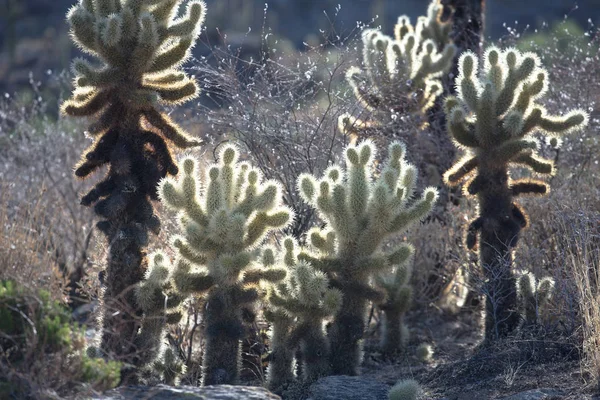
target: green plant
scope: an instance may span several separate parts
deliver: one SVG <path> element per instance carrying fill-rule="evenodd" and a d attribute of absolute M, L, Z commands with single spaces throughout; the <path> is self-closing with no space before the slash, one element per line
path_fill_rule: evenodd
<path fill-rule="evenodd" d="M 391 272 L 381 274 L 376 277 L 377 285 L 383 289 L 385 293 L 385 301 L 379 307 L 383 314 L 383 320 L 381 324 L 381 349 L 385 355 L 392 356 L 405 348 L 408 341 L 409 330 L 404 323 L 404 315 L 409 309 L 411 305 L 412 295 L 412 288 L 409 284 L 412 272 L 412 267 L 411 262 L 414 251 L 411 246 L 405 245 L 404 249 L 409 254 L 401 256 L 405 261 L 395 267 L 395 269 Z"/>
<path fill-rule="evenodd" d="M 285 358 L 286 366 L 276 364 L 269 372 L 270 383 L 279 382 L 290 377 L 288 371 L 290 365 L 287 361 L 297 347 L 301 348 L 302 369 L 304 382 L 311 382 L 329 374 L 329 367 L 330 346 L 324 332 L 324 320 L 336 314 L 342 304 L 342 294 L 339 290 L 329 287 L 329 281 L 323 272 L 315 269 L 307 262 L 298 260 L 299 249 L 298 244 L 293 238 L 288 237 L 283 240 L 285 250 L 284 263 L 288 270 L 287 279 L 274 285 L 268 296 L 269 307 L 273 309 L 268 314 L 282 315 L 290 319 L 290 325 L 286 339 L 273 342 L 274 346 L 273 352 L 279 353 L 290 352 Z M 271 317 L 274 322 L 273 332 L 286 331 L 280 328 L 287 328 L 288 320 L 280 321 Z"/>
<path fill-rule="evenodd" d="M 95 213 L 103 219 L 96 226 L 106 235 L 109 251 L 106 271 L 102 276 L 104 285 L 101 351 L 135 366 L 141 362 L 135 344 L 142 310 L 135 300 L 134 287 L 143 277 L 147 264 L 145 249 L 149 231 L 156 233 L 161 227 L 150 200 L 157 200 L 156 186 L 162 177 L 179 172 L 172 158 L 170 147 L 186 148 L 199 145 L 200 141 L 190 138 L 156 107 L 158 103 L 176 105 L 196 97 L 198 90 L 195 80 L 179 70 L 181 65 L 187 59 L 204 17 L 204 2 L 195 0 L 188 3 L 186 14 L 180 18 L 175 17 L 182 0 L 82 0 L 69 11 L 67 18 L 70 25 L 72 38 L 81 49 L 99 60 L 99 66 L 77 58 L 73 64 L 75 90 L 72 97 L 62 105 L 62 112 L 68 116 L 83 117 L 94 116 L 95 121 L 86 132 L 96 140 L 85 152 L 75 171 L 76 177 L 85 178 L 104 164 L 109 166 L 107 176 L 82 198 L 81 203 L 86 206 L 95 204 Z"/>
<path fill-rule="evenodd" d="M 549 277 L 545 277 L 537 282 L 533 273 L 525 273 L 517 281 L 517 288 L 519 305 L 519 309 L 523 326 L 529 326 L 536 325 L 539 320 L 539 313 L 551 298 L 554 287 L 554 280 Z"/>
<path fill-rule="evenodd" d="M 308 232 L 308 240 L 312 248 L 301 252 L 297 258 L 307 261 L 315 268 L 326 273 L 333 287 L 339 289 L 343 295 L 342 304 L 328 331 L 331 347 L 331 364 L 333 374 L 357 375 L 362 355 L 362 338 L 365 325 L 366 306 L 369 301 L 377 303 L 384 301 L 384 292 L 370 284 L 375 275 L 404 263 L 409 256 L 408 245 L 402 243 L 385 252 L 381 247 L 384 240 L 407 229 L 412 224 L 427 215 L 437 198 L 437 191 L 432 188 L 426 189 L 420 198 L 412 202 L 417 173 L 416 168 L 406 162 L 404 145 L 399 142 L 392 143 L 389 147 L 389 156 L 378 178 L 374 177 L 375 146 L 368 140 L 356 145 L 347 146 L 345 168 L 334 166 L 327 169 L 320 180 L 309 174 L 299 176 L 298 185 L 302 196 L 306 202 L 317 210 L 319 217 L 328 224 L 324 229 L 314 228 Z"/>
<path fill-rule="evenodd" d="M 420 387 L 417 381 L 410 379 L 398 381 L 390 390 L 388 396 L 389 400 L 416 400 L 420 391 Z"/>
<path fill-rule="evenodd" d="M 538 153 L 539 143 L 532 135 L 537 132 L 550 138 L 555 145 L 558 141 L 557 136 L 582 128 L 587 124 L 587 114 L 577 109 L 562 117 L 552 116 L 538 102 L 547 89 L 547 72 L 542 68 L 536 55 L 531 53 L 522 54 L 515 49 L 500 50 L 492 46 L 485 53 L 483 67 L 478 69 L 478 59 L 474 53 L 466 52 L 459 58 L 460 73 L 457 78 L 458 98 L 450 97 L 446 100 L 445 107 L 448 118 L 448 129 L 457 147 L 465 150 L 465 154 L 445 175 L 446 184 L 454 186 L 464 183 L 464 193 L 477 197 L 478 215 L 469 225 L 466 235 L 466 246 L 473 250 L 479 241 L 479 261 L 485 280 L 483 289 L 486 299 L 485 340 L 489 341 L 509 334 L 518 324 L 516 281 L 512 268 L 513 250 L 517 244 L 521 230 L 527 226 L 529 220 L 514 198 L 523 195 L 545 195 L 550 187 L 542 181 L 526 179 L 520 180 L 512 179 L 509 170 L 511 166 L 525 167 L 540 175 L 552 175 L 555 168 L 552 161 L 542 158 Z"/>
<path fill-rule="evenodd" d="M 84 332 L 71 320 L 69 310 L 57 301 L 52 299 L 47 291 L 41 290 L 34 293 L 10 280 L 1 280 L 0 285 L 0 398 L 21 398 L 21 396 L 33 395 L 32 391 L 43 383 L 45 389 L 52 389 L 60 393 L 73 393 L 77 385 L 85 384 L 97 390 L 107 390 L 119 384 L 121 364 L 117 362 L 91 358 L 84 351 Z M 61 366 L 58 370 L 48 367 L 49 360 Z"/>
<path fill-rule="evenodd" d="M 375 122 L 368 123 L 345 113 L 339 117 L 339 128 L 343 133 L 361 136 L 372 136 L 381 131 L 381 126 L 393 122 L 410 115 L 424 122 L 425 113 L 434 103 L 443 90 L 440 77 L 451 68 L 456 50 L 450 39 L 451 23 L 441 21 L 443 7 L 438 0 L 433 0 L 428 7 L 427 16 L 420 16 L 415 27 L 406 15 L 399 18 L 394 30 L 396 36 L 392 38 L 375 29 L 368 29 L 363 32 L 363 63 L 365 71 L 353 66 L 347 71 L 346 78 L 352 87 L 356 98 L 370 111 L 379 112 Z"/>
<path fill-rule="evenodd" d="M 172 242 L 178 254 L 173 274 L 176 289 L 183 296 L 189 295 L 204 296 L 206 305 L 203 316 L 205 327 L 202 381 L 204 385 L 237 382 L 239 374 L 240 352 L 240 340 L 244 335 L 243 310 L 251 311 L 252 306 L 259 297 L 259 292 L 254 286 L 264 281 L 275 282 L 282 280 L 286 274 L 286 270 L 281 268 L 260 266 L 260 260 L 267 248 L 261 244 L 268 233 L 284 227 L 292 218 L 292 211 L 282 206 L 281 189 L 275 181 L 263 181 L 262 174 L 247 163 L 238 161 L 239 153 L 235 146 L 227 145 L 219 153 L 219 163 L 208 166 L 205 178 L 206 188 L 203 194 L 197 193 L 202 181 L 195 160 L 188 157 L 179 162 L 185 174 L 178 179 L 168 178 L 162 181 L 159 191 L 165 205 L 179 212 L 179 223 L 184 236 L 176 236 Z"/>

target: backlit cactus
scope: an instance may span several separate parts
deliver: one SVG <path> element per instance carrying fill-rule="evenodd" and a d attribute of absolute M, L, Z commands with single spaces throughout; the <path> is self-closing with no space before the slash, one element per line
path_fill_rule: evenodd
<path fill-rule="evenodd" d="M 389 148 L 389 157 L 378 177 L 374 177 L 374 165 L 375 147 L 369 140 L 356 145 L 350 145 L 345 152 L 345 168 L 335 166 L 328 168 L 320 180 L 309 174 L 299 176 L 298 186 L 304 201 L 316 208 L 320 218 L 328 224 L 324 229 L 314 228 L 309 231 L 308 238 L 311 248 L 298 254 L 299 259 L 307 261 L 315 268 L 326 273 L 333 287 L 339 289 L 343 295 L 342 304 L 328 332 L 331 346 L 332 373 L 339 374 L 357 375 L 362 355 L 362 337 L 365 326 L 366 308 L 369 301 L 377 303 L 384 301 L 384 293 L 372 284 L 374 276 L 404 263 L 410 254 L 405 243 L 383 252 L 381 245 L 386 238 L 404 231 L 412 224 L 428 214 L 437 198 L 437 190 L 428 187 L 421 197 L 412 202 L 417 173 L 416 168 L 406 162 L 404 145 L 399 142 L 392 143 Z"/>
<path fill-rule="evenodd" d="M 528 179 L 511 179 L 510 166 L 524 167 L 539 175 L 552 175 L 555 168 L 552 161 L 541 157 L 538 152 L 539 143 L 532 135 L 536 133 L 550 137 L 557 143 L 557 136 L 583 128 L 587 122 L 587 114 L 579 110 L 572 111 L 561 117 L 551 115 L 538 102 L 547 89 L 547 73 L 540 65 L 538 57 L 531 53 L 520 54 L 516 49 L 501 50 L 491 47 L 485 53 L 483 66 L 479 69 L 477 56 L 469 52 L 462 55 L 459 61 L 460 73 L 457 79 L 458 98 L 448 97 L 445 105 L 448 121 L 448 129 L 457 147 L 463 149 L 465 154 L 445 175 L 447 185 L 463 185 L 464 193 L 476 197 L 478 204 L 478 217 L 471 222 L 467 230 L 466 243 L 469 249 L 474 249 L 479 241 L 479 259 L 486 281 L 484 289 L 486 296 L 486 341 L 509 334 L 518 324 L 516 282 L 512 267 L 512 250 L 516 246 L 521 230 L 527 226 L 529 220 L 514 198 L 523 195 L 545 195 L 550 188 L 544 181 Z"/>
<path fill-rule="evenodd" d="M 406 245 L 404 247 L 406 254 L 401 257 L 406 260 L 398 266 L 390 273 L 379 274 L 376 278 L 377 285 L 383 289 L 385 293 L 385 301 L 379 307 L 383 314 L 383 320 L 381 324 L 381 349 L 385 355 L 391 356 L 404 349 L 407 343 L 409 331 L 404 322 L 404 315 L 409 309 L 411 305 L 412 295 L 412 288 L 409 284 L 412 273 L 412 266 L 410 262 L 413 254 L 412 246 Z"/>
<path fill-rule="evenodd" d="M 171 146 L 182 148 L 199 145 L 200 141 L 188 137 L 166 114 L 159 111 L 157 104 L 180 104 L 197 96 L 198 89 L 195 80 L 180 70 L 181 64 L 188 58 L 204 17 L 204 2 L 195 0 L 188 2 L 185 16 L 176 17 L 183 0 L 81 0 L 69 10 L 67 18 L 71 28 L 71 37 L 81 50 L 97 59 L 95 63 L 77 58 L 73 64 L 75 90 L 71 98 L 62 104 L 62 113 L 76 117 L 94 117 L 87 133 L 95 139 L 93 145 L 85 151 L 75 171 L 76 177 L 85 178 L 102 166 L 108 166 L 107 175 L 82 198 L 81 203 L 87 206 L 95 204 L 95 213 L 103 219 L 96 226 L 106 235 L 109 248 L 107 268 L 103 274 L 104 302 L 101 351 L 130 364 L 136 364 L 138 320 L 142 312 L 132 289 L 143 278 L 147 263 L 145 252 L 149 231 L 156 233 L 160 225 L 150 200 L 157 200 L 156 187 L 161 178 L 178 171 L 171 154 Z"/>
<path fill-rule="evenodd" d="M 390 390 L 388 397 L 389 400 L 417 400 L 420 390 L 420 386 L 416 380 L 410 379 L 405 379 L 397 382 Z"/>
<path fill-rule="evenodd" d="M 456 50 L 449 38 L 451 23 L 440 21 L 443 7 L 438 0 L 433 0 L 429 6 L 427 16 L 420 16 L 415 27 L 407 16 L 399 17 L 393 38 L 386 35 L 375 29 L 368 29 L 363 32 L 363 59 L 364 71 L 356 67 L 352 67 L 347 71 L 346 78 L 352 87 L 357 98 L 367 110 L 378 112 L 375 121 L 368 123 L 346 114 L 339 117 L 339 129 L 346 134 L 361 136 L 373 136 L 381 131 L 380 126 L 389 124 L 409 114 L 423 122 L 425 113 L 434 103 L 436 99 L 443 91 L 440 77 L 451 68 Z"/>
<path fill-rule="evenodd" d="M 517 288 L 520 314 L 521 313 L 522 326 L 529 326 L 536 325 L 539 321 L 540 312 L 546 305 L 551 298 L 554 287 L 554 280 L 549 277 L 542 278 L 538 283 L 533 273 L 525 273 L 517 281 Z"/>
<path fill-rule="evenodd" d="M 256 285 L 262 282 L 278 282 L 286 276 L 286 269 L 261 265 L 265 251 L 272 252 L 270 248 L 266 248 L 261 244 L 270 232 L 285 227 L 292 218 L 292 211 L 282 206 L 281 189 L 275 181 L 263 181 L 262 174 L 247 163 L 238 161 L 239 153 L 234 146 L 226 145 L 219 154 L 219 162 L 208 166 L 202 179 L 195 160 L 189 157 L 182 160 L 180 166 L 183 170 L 183 175 L 177 179 L 167 178 L 161 183 L 159 193 L 165 205 L 179 212 L 179 222 L 182 235 L 174 237 L 173 244 L 178 254 L 173 275 L 176 288 L 180 294 L 200 296 L 206 299 L 203 318 L 205 325 L 205 343 L 203 356 L 203 385 L 233 383 L 238 380 L 240 364 L 240 341 L 244 334 L 243 315 L 245 310 L 251 310 L 259 295 Z M 203 181 L 206 187 L 202 194 L 198 191 Z"/>
<path fill-rule="evenodd" d="M 269 304 L 274 313 L 281 313 L 292 318 L 292 326 L 285 342 L 274 344 L 284 345 L 291 354 L 299 346 L 301 350 L 303 378 L 305 382 L 311 382 L 330 373 L 329 359 L 330 346 L 325 335 L 324 326 L 324 320 L 329 318 L 336 314 L 342 304 L 342 294 L 339 290 L 329 287 L 329 281 L 324 272 L 315 269 L 305 261 L 299 261 L 297 258 L 299 251 L 298 245 L 292 237 L 286 237 L 283 242 L 285 249 L 284 263 L 288 269 L 288 275 L 286 280 L 274 285 L 268 297 Z M 282 381 L 275 377 L 275 371 L 269 371 L 270 380 Z M 274 352 L 281 353 L 280 349 L 275 347 Z M 287 368 L 281 373 L 287 373 Z"/>

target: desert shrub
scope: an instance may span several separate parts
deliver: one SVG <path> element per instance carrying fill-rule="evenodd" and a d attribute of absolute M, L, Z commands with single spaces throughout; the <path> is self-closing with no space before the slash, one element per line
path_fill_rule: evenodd
<path fill-rule="evenodd" d="M 0 288 L 0 395 L 12 398 L 40 398 L 52 393 L 61 394 L 80 392 L 84 390 L 105 390 L 116 386 L 120 379 L 120 363 L 90 358 L 86 353 L 83 329 L 73 324 L 68 310 L 57 301 L 52 299 L 48 291 L 40 290 L 36 293 L 24 288 L 12 280 L 1 280 Z"/>

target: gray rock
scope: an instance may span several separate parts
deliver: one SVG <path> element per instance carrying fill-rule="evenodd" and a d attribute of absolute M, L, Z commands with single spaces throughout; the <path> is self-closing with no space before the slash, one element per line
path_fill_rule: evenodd
<path fill-rule="evenodd" d="M 555 389 L 541 388 L 543 389 L 535 389 L 522 392 L 506 397 L 504 397 L 500 400 L 542 400 L 544 399 L 551 400 L 549 399 L 556 400 L 563 398 L 564 394 L 562 391 Z"/>
<path fill-rule="evenodd" d="M 108 391 L 99 397 L 95 397 L 94 400 L 281 400 L 280 397 L 261 387 L 252 387 L 225 385 L 220 385 L 201 387 L 184 386 L 174 387 L 163 385 L 156 386 L 129 386 L 121 387 Z"/>
<path fill-rule="evenodd" d="M 340 376 L 328 376 L 330 377 L 321 378 L 310 387 L 310 397 L 308 400 L 388 400 L 389 387 L 382 383 L 360 377 Z"/>

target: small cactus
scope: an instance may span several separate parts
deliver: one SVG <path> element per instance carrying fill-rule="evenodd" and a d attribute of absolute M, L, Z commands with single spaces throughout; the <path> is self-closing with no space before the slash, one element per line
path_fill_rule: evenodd
<path fill-rule="evenodd" d="M 535 325 L 539 322 L 540 310 L 543 309 L 550 299 L 554 288 L 554 280 L 549 277 L 542 278 L 538 283 L 533 273 L 524 273 L 517 281 L 517 290 L 519 302 L 519 308 L 523 326 L 531 326 Z"/>
<path fill-rule="evenodd" d="M 390 37 L 375 29 L 366 29 L 363 33 L 363 61 L 365 72 L 354 66 L 347 71 L 346 78 L 352 87 L 357 98 L 367 110 L 378 111 L 379 117 L 376 122 L 370 123 L 357 119 L 348 114 L 340 115 L 339 122 L 340 130 L 347 134 L 359 136 L 371 136 L 380 131 L 381 122 L 387 123 L 396 120 L 399 116 L 409 114 L 421 119 L 443 91 L 440 77 L 451 68 L 456 50 L 449 37 L 451 26 L 450 22 L 441 22 L 443 7 L 438 0 L 434 0 L 429 4 L 427 16 L 420 16 L 415 27 L 407 16 L 400 16 L 394 30 L 394 38 Z"/>
<path fill-rule="evenodd" d="M 417 400 L 420 391 L 420 387 L 417 381 L 410 379 L 398 381 L 390 390 L 388 396 L 389 400 Z"/>
<path fill-rule="evenodd" d="M 433 357 L 434 353 L 433 347 L 431 344 L 423 343 L 417 347 L 416 352 L 416 356 L 420 361 L 425 363 L 431 361 Z"/>
<path fill-rule="evenodd" d="M 287 351 L 291 352 L 299 346 L 301 350 L 303 364 L 302 368 L 304 382 L 311 382 L 329 374 L 330 370 L 329 363 L 330 347 L 324 332 L 324 320 L 336 314 L 342 304 L 342 294 L 339 290 L 329 287 L 329 281 L 324 273 L 315 269 L 305 261 L 297 259 L 299 251 L 297 242 L 292 237 L 288 237 L 283 240 L 285 250 L 284 263 L 288 269 L 288 275 L 285 281 L 275 284 L 268 297 L 269 304 L 276 312 L 295 318 L 285 344 Z"/>
<path fill-rule="evenodd" d="M 314 228 L 308 232 L 308 240 L 311 247 L 302 251 L 297 258 L 307 261 L 315 268 L 327 274 L 332 286 L 340 290 L 343 296 L 342 304 L 333 321 L 328 333 L 331 345 L 332 374 L 357 375 L 362 355 L 362 337 L 365 326 L 366 308 L 369 301 L 379 304 L 385 300 L 385 294 L 371 283 L 377 274 L 390 270 L 405 261 L 407 247 L 403 244 L 384 252 L 381 247 L 385 239 L 404 231 L 412 224 L 427 215 L 437 198 L 437 191 L 432 188 L 427 188 L 421 197 L 412 202 L 417 173 L 416 169 L 405 161 L 405 146 L 399 142 L 392 143 L 389 148 L 389 157 L 379 177 L 374 177 L 374 166 L 375 146 L 368 140 L 356 145 L 349 145 L 345 150 L 346 168 L 335 166 L 328 168 L 320 180 L 309 174 L 299 176 L 298 184 L 302 197 L 310 206 L 315 207 L 320 217 L 327 225 L 324 229 Z"/>
<path fill-rule="evenodd" d="M 240 340 L 244 335 L 243 315 L 246 311 L 251 312 L 254 304 L 259 297 L 259 292 L 255 286 L 262 282 L 278 282 L 286 276 L 286 270 L 278 267 L 259 265 L 271 250 L 262 244 L 266 236 L 271 232 L 284 227 L 293 217 L 291 210 L 282 206 L 281 188 L 275 181 L 263 181 L 262 174 L 247 163 L 239 161 L 239 153 L 235 146 L 226 145 L 219 154 L 219 162 L 207 167 L 205 176 L 206 188 L 201 195 L 198 190 L 202 182 L 196 161 L 188 156 L 179 163 L 184 175 L 177 179 L 167 178 L 161 182 L 159 189 L 161 198 L 166 206 L 179 212 L 179 223 L 183 235 L 173 237 L 173 245 L 178 254 L 173 273 L 174 284 L 180 294 L 199 296 L 205 299 L 204 319 L 205 323 L 205 344 L 203 356 L 203 374 L 202 381 L 204 385 L 234 383 L 238 380 L 240 364 Z"/>
<path fill-rule="evenodd" d="M 492 46 L 485 53 L 483 65 L 480 69 L 476 54 L 465 52 L 459 60 L 460 73 L 457 78 L 458 98 L 449 97 L 445 104 L 449 131 L 457 147 L 464 150 L 465 154 L 445 175 L 446 184 L 453 186 L 463 184 L 465 194 L 477 197 L 478 215 L 470 224 L 466 233 L 466 247 L 474 250 L 479 242 L 479 259 L 486 281 L 486 342 L 507 335 L 517 327 L 519 320 L 517 308 L 516 279 L 512 270 L 513 250 L 518 241 L 520 232 L 528 225 L 528 217 L 514 199 L 522 195 L 546 195 L 549 190 L 549 185 L 540 180 L 512 180 L 509 170 L 511 166 L 525 167 L 540 175 L 552 175 L 555 168 L 552 161 L 541 157 L 538 152 L 539 144 L 533 134 L 537 132 L 553 138 L 584 127 L 587 122 L 587 114 L 580 110 L 574 110 L 561 117 L 551 115 L 538 102 L 547 89 L 547 72 L 541 67 L 538 57 L 532 53 L 523 54 L 512 48 L 503 51 Z"/>
<path fill-rule="evenodd" d="M 409 309 L 411 305 L 412 295 L 412 288 L 409 284 L 412 272 L 410 261 L 414 252 L 412 246 L 406 245 L 404 246 L 406 254 L 402 256 L 403 262 L 396 266 L 393 272 L 379 275 L 376 279 L 378 286 L 384 289 L 386 297 L 385 302 L 379 305 L 383 315 L 383 320 L 381 324 L 381 349 L 385 355 L 392 356 L 403 350 L 407 346 L 409 330 L 404 323 L 404 315 Z"/>

